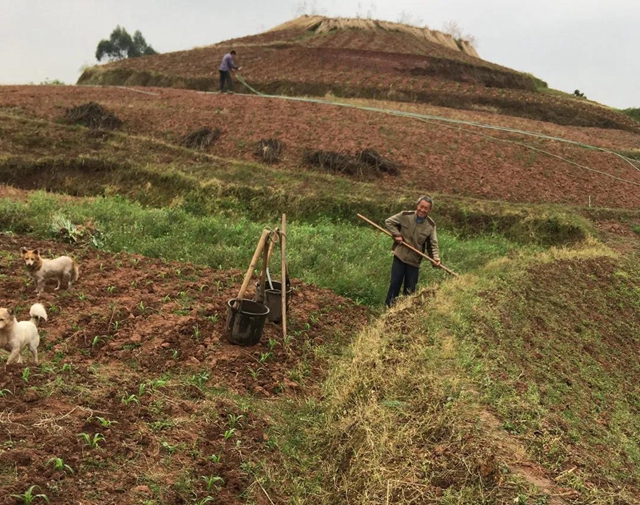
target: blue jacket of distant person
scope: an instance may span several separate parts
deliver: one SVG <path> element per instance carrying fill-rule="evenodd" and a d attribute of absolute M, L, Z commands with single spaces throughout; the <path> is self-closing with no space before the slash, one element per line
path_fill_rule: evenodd
<path fill-rule="evenodd" d="M 229 72 L 233 69 L 233 70 L 237 70 L 238 68 L 235 63 L 235 61 L 233 57 L 230 53 L 226 53 L 228 54 L 225 54 L 222 60 L 219 70 Z"/>

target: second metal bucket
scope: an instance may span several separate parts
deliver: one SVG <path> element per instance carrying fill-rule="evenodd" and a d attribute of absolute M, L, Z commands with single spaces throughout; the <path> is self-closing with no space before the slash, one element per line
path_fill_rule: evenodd
<path fill-rule="evenodd" d="M 279 323 L 282 317 L 282 283 L 273 281 L 271 285 L 267 282 L 265 292 L 265 304 L 269 309 L 268 319 L 272 322 Z M 286 309 L 288 313 L 292 289 L 288 282 L 288 288 L 286 292 Z M 260 284 L 258 281 L 256 289 L 256 293 L 258 293 L 260 289 Z M 272 284 L 273 289 L 270 288 Z"/>

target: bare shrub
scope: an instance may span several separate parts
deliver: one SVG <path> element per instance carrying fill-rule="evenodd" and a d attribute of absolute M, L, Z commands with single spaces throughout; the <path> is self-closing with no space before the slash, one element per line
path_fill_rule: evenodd
<path fill-rule="evenodd" d="M 383 156 L 373 149 L 368 148 L 357 152 L 356 151 L 355 158 L 361 162 L 369 166 L 374 172 L 384 172 L 394 176 L 400 175 L 399 165 L 395 162 Z"/>
<path fill-rule="evenodd" d="M 204 149 L 220 138 L 223 132 L 219 128 L 211 129 L 207 127 L 204 127 L 189 134 L 184 137 L 181 143 L 182 146 L 192 149 Z"/>
<path fill-rule="evenodd" d="M 381 155 L 373 149 L 366 149 L 356 152 L 354 157 L 347 152 L 339 152 L 319 150 L 315 151 L 306 150 L 303 154 L 303 163 L 307 165 L 322 168 L 329 171 L 365 178 L 372 177 L 378 177 L 385 173 L 396 176 L 400 173 L 398 164 Z"/>
<path fill-rule="evenodd" d="M 85 104 L 71 108 L 66 110 L 65 115 L 66 121 L 73 124 L 80 124 L 92 129 L 99 130 L 97 129 L 112 130 L 117 129 L 121 127 L 123 123 L 118 117 L 104 109 L 100 104 L 94 102 L 90 102 Z"/>
<path fill-rule="evenodd" d="M 276 139 L 261 139 L 256 145 L 254 152 L 254 155 L 259 159 L 266 163 L 274 163 L 280 161 L 280 156 L 284 147 L 283 143 Z"/>
<path fill-rule="evenodd" d="M 345 152 L 339 152 L 318 150 L 316 151 L 305 151 L 303 155 L 303 162 L 307 165 L 313 166 L 334 172 L 361 177 L 372 174 L 370 168 L 367 164 L 361 162 Z"/>

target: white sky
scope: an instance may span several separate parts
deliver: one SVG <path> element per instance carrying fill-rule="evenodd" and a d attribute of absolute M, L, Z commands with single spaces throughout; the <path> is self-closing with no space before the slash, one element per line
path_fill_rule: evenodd
<path fill-rule="evenodd" d="M 0 84 L 38 84 L 48 79 L 75 84 L 83 66 L 96 64 L 95 50 L 99 41 L 108 37 L 118 24 L 131 33 L 140 30 L 148 43 L 160 52 L 185 50 L 267 30 L 300 14 L 313 12 L 329 16 L 353 17 L 357 15 L 393 21 L 402 20 L 440 30 L 447 21 L 455 21 L 465 32 L 477 37 L 479 54 L 483 59 L 535 75 L 548 82 L 550 86 L 570 93 L 578 89 L 591 99 L 617 108 L 640 107 L 640 59 L 636 53 L 640 43 L 640 0 L 338 0 L 0 0 Z"/>

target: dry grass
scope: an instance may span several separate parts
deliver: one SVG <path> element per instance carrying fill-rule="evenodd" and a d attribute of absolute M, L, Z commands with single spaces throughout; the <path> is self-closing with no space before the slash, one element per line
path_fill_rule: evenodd
<path fill-rule="evenodd" d="M 262 139 L 255 145 L 254 154 L 258 160 L 268 164 L 279 162 L 284 147 L 283 143 L 276 139 Z"/>
<path fill-rule="evenodd" d="M 422 40 L 441 45 L 453 50 L 464 52 L 472 56 L 479 57 L 477 53 L 470 44 L 461 44 L 462 49 L 451 35 L 424 27 L 413 26 L 406 24 L 377 20 L 357 18 L 329 18 L 322 16 L 302 16 L 274 28 L 269 31 L 275 31 L 297 29 L 312 31 L 318 34 L 327 33 L 337 30 L 357 29 L 362 30 L 380 30 L 405 33 Z"/>

